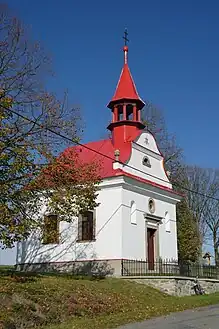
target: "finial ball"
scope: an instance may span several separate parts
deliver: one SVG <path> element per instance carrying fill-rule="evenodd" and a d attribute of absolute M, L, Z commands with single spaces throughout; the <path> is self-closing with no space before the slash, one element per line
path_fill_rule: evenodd
<path fill-rule="evenodd" d="M 115 156 L 119 156 L 120 154 L 120 150 L 118 149 L 117 148 L 114 152 L 114 153 Z"/>
<path fill-rule="evenodd" d="M 124 52 L 128 52 L 128 46 L 124 46 L 123 49 Z"/>

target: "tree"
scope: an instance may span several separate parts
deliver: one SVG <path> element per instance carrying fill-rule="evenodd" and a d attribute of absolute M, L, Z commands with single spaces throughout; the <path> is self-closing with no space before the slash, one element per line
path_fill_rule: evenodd
<path fill-rule="evenodd" d="M 39 224 L 39 219 L 36 215 L 39 209 L 39 201 L 43 197 L 49 199 L 50 209 L 57 210 L 59 202 L 62 215 L 67 214 L 70 204 L 70 199 L 73 197 L 75 208 L 79 211 L 95 206 L 96 193 L 99 180 L 97 164 L 88 167 L 80 162 L 79 157 L 74 156 L 71 160 L 66 156 L 62 156 L 56 161 L 57 154 L 70 144 L 77 143 L 81 137 L 82 129 L 78 110 L 68 107 L 67 95 L 61 101 L 46 90 L 44 86 L 43 81 L 50 71 L 50 62 L 40 44 L 27 39 L 25 30 L 20 21 L 12 17 L 6 6 L 0 5 L 0 245 L 9 247 L 13 246 L 15 241 L 19 241 L 28 236 L 32 228 Z M 52 188 L 48 188 L 48 182 L 42 179 L 41 169 L 45 167 L 54 175 Z M 68 180 L 71 174 L 77 174 L 77 179 L 72 175 L 71 185 L 66 183 L 63 187 L 63 182 Z M 80 165 L 80 175 L 76 169 Z M 62 195 L 65 186 L 65 199 Z M 75 190 L 79 191 L 75 199 Z M 63 168 L 69 168 L 64 173 Z M 60 133 L 67 138 L 60 137 Z"/>
<path fill-rule="evenodd" d="M 214 252 L 215 263 L 219 268 L 219 201 L 215 200 L 212 200 L 211 203 L 209 203 L 205 213 L 205 221 L 208 229 L 209 237 L 212 240 Z M 219 194 L 218 192 L 218 196 L 219 198 Z"/>
<path fill-rule="evenodd" d="M 31 197 L 31 193 L 27 193 L 23 188 L 28 183 L 33 170 L 34 170 L 34 164 L 33 159 L 25 146 L 21 147 L 13 138 L 14 133 L 10 132 L 11 126 L 5 122 L 12 120 L 12 116 L 0 107 L 1 112 L 0 131 L 0 210 L 0 240 L 3 245 L 10 247 L 14 241 L 17 241 L 24 237 L 28 231 L 29 222 L 26 210 L 26 205 L 29 201 Z"/>
<path fill-rule="evenodd" d="M 202 218 L 203 224 L 205 227 L 205 236 L 206 240 L 211 240 L 213 245 L 215 262 L 218 267 L 219 265 L 219 170 L 211 169 L 201 169 L 202 174 L 201 177 L 205 183 L 201 185 L 206 188 L 206 192 L 213 198 L 207 198 L 207 201 L 205 201 L 204 206 Z M 197 185 L 198 187 L 198 182 Z"/>
<path fill-rule="evenodd" d="M 199 258 L 199 247 L 200 243 L 199 239 L 199 235 L 197 232 L 197 227 L 192 213 L 188 206 L 185 198 L 181 203 L 177 204 L 177 227 L 178 249 L 178 256 L 180 262 L 197 262 Z"/>
<path fill-rule="evenodd" d="M 192 212 L 198 228 L 199 228 L 200 238 L 203 243 L 205 239 L 207 234 L 206 218 L 208 211 L 208 209 L 211 208 L 213 198 L 217 198 L 218 194 L 219 180 L 219 171 L 209 168 L 202 168 L 195 166 L 188 166 L 184 169 L 187 177 L 185 184 L 186 188 L 187 188 L 186 197 L 188 205 Z"/>
<path fill-rule="evenodd" d="M 196 219 L 188 201 L 188 197 L 189 193 L 192 193 L 192 189 L 190 192 L 187 174 L 187 166 L 185 165 L 181 167 L 179 174 L 175 178 L 174 185 L 178 192 L 179 192 L 183 195 L 183 199 L 176 207 L 177 229 L 178 254 L 179 262 L 199 262 L 201 246 L 201 239 L 198 225 Z"/>
<path fill-rule="evenodd" d="M 50 164 L 43 169 L 36 179 L 31 181 L 26 190 L 37 192 L 40 196 L 44 196 L 43 202 L 47 201 L 47 208 L 52 212 L 58 213 L 61 218 L 68 222 L 71 222 L 73 217 L 77 216 L 82 211 L 87 211 L 93 209 L 97 206 L 96 199 L 96 195 L 98 188 L 98 183 L 101 178 L 99 175 L 100 163 L 96 161 L 87 163 L 80 158 L 80 148 L 74 147 L 76 148 L 68 148 Z"/>
<path fill-rule="evenodd" d="M 219 187 L 219 171 L 214 169 L 202 168 L 195 166 L 186 166 L 181 176 L 184 176 L 183 185 L 186 189 L 184 191 L 185 199 L 190 210 L 192 214 L 199 236 L 199 255 L 201 258 L 203 243 L 209 239 L 209 237 L 212 239 L 215 252 L 215 260 L 217 260 L 218 254 L 218 211 Z"/>

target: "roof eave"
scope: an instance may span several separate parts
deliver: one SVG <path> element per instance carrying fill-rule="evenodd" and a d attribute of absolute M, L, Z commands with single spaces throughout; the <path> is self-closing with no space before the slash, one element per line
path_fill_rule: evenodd
<path fill-rule="evenodd" d="M 138 107 L 140 111 L 145 105 L 145 103 L 140 98 L 136 99 L 131 98 L 127 97 L 122 97 L 124 98 L 120 98 L 114 99 L 114 98 L 108 103 L 107 107 L 111 109 L 113 109 L 116 104 L 127 102 L 135 103 L 139 106 Z"/>

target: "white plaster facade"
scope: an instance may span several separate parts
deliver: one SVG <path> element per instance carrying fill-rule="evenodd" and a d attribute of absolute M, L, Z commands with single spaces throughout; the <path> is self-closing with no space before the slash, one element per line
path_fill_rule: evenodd
<path fill-rule="evenodd" d="M 163 167 L 163 158 L 158 149 L 154 138 L 149 132 L 143 131 L 139 137 L 132 144 L 132 151 L 130 157 L 125 166 L 118 164 L 123 171 L 161 185 L 167 188 L 161 188 L 155 184 L 149 184 L 123 175 L 116 177 L 105 178 L 100 185 L 100 189 L 97 201 L 100 205 L 96 209 L 96 240 L 91 242 L 76 242 L 78 233 L 78 221 L 76 217 L 71 224 L 64 222 L 60 222 L 60 244 L 42 245 L 39 232 L 34 232 L 30 238 L 25 242 L 18 245 L 17 260 L 17 264 L 51 262 L 63 262 L 93 260 L 111 260 L 130 259 L 145 260 L 147 257 L 147 227 L 151 227 L 156 229 L 156 241 L 154 253 L 154 257 L 171 258 L 177 259 L 176 207 L 176 203 L 180 201 L 181 197 L 171 191 L 171 185 Z M 148 206 L 148 200 L 153 199 L 155 203 L 155 211 L 151 215 Z M 142 160 L 146 155 L 150 162 L 150 167 L 143 165 Z M 42 207 L 41 211 L 43 216 L 46 209 Z"/>

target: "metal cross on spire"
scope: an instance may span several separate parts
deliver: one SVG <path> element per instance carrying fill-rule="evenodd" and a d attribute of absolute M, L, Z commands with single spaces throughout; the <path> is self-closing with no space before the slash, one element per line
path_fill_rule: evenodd
<path fill-rule="evenodd" d="M 128 35 L 127 27 L 124 32 L 124 36 L 123 37 L 125 44 L 125 46 L 127 46 L 127 42 L 129 42 Z"/>

